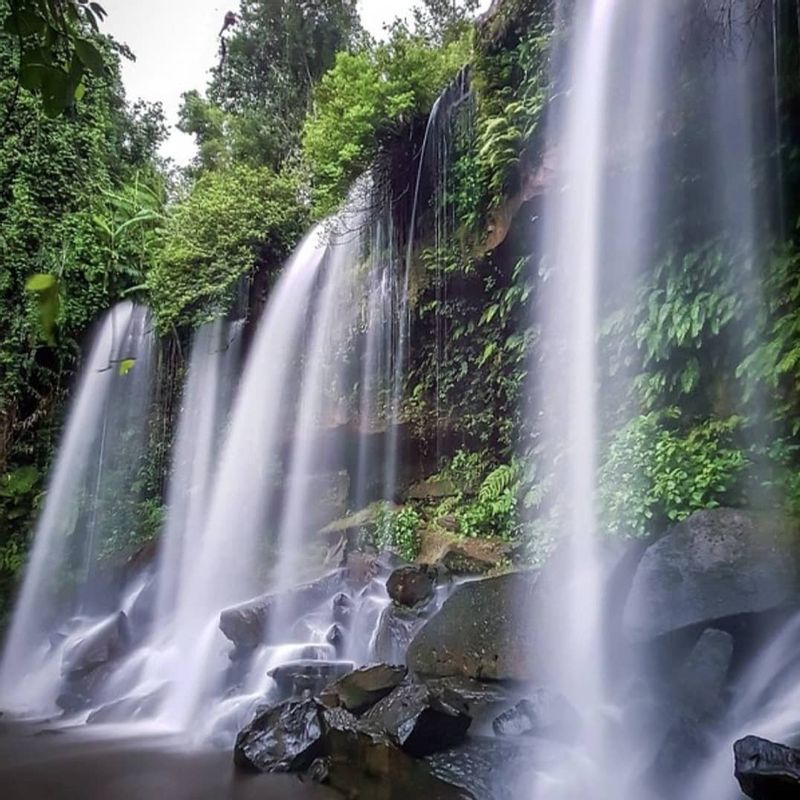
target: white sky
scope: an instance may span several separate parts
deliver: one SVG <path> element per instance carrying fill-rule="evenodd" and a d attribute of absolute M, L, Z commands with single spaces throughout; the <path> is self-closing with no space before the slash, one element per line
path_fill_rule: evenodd
<path fill-rule="evenodd" d="M 123 76 L 129 100 L 143 99 L 162 102 L 170 125 L 176 122 L 182 93 L 191 89 L 204 90 L 207 82 L 208 71 L 217 58 L 218 36 L 226 11 L 238 9 L 238 0 L 106 0 L 103 4 L 109 15 L 104 28 L 121 42 L 128 44 L 137 57 L 136 62 L 123 62 Z M 385 23 L 405 14 L 415 4 L 413 0 L 359 0 L 362 24 L 375 35 L 379 36 Z M 193 138 L 173 129 L 170 139 L 163 148 L 163 154 L 182 164 L 188 163 L 194 152 Z M 490 0 L 483 0 L 482 7 L 488 7 Z"/>

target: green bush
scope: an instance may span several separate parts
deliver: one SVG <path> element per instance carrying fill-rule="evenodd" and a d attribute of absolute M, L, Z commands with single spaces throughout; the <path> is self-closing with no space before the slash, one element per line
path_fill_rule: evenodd
<path fill-rule="evenodd" d="M 318 215 L 327 214 L 342 202 L 351 183 L 368 168 L 378 153 L 383 142 L 394 137 L 417 117 L 427 114 L 441 91 L 466 63 L 469 56 L 468 36 L 438 48 L 399 24 L 394 26 L 387 42 L 352 53 L 339 53 L 334 66 L 323 78 L 314 93 L 314 111 L 304 125 L 303 150 L 311 171 L 315 195 L 315 208 Z"/>
<path fill-rule="evenodd" d="M 406 506 L 399 509 L 393 509 L 389 504 L 383 504 L 377 509 L 376 520 L 376 530 L 374 536 L 375 545 L 381 550 L 388 549 L 396 551 L 400 556 L 408 561 L 414 561 L 420 552 L 421 542 L 419 530 L 422 522 L 421 516 L 412 506 Z"/>
<path fill-rule="evenodd" d="M 614 435 L 599 474 L 599 499 L 606 530 L 612 533 L 642 536 L 657 530 L 666 523 L 683 520 L 696 510 L 716 507 L 729 500 L 746 462 L 745 453 L 734 444 L 734 435 L 743 423 L 739 416 L 723 420 L 709 419 L 682 430 L 679 410 L 671 408 L 663 412 L 655 412 L 636 417 Z"/>
<path fill-rule="evenodd" d="M 227 310 L 231 302 L 237 281 L 258 265 L 277 270 L 299 238 L 307 221 L 306 210 L 299 201 L 299 180 L 288 172 L 277 175 L 267 168 L 240 165 L 228 170 L 207 173 L 198 180 L 190 194 L 173 209 L 166 229 L 163 250 L 146 280 L 152 306 L 162 331 L 172 325 L 196 326 Z"/>

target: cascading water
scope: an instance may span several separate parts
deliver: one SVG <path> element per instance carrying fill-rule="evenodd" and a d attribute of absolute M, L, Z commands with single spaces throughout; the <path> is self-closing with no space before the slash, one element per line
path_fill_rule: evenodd
<path fill-rule="evenodd" d="M 729 41 L 719 50 L 697 48 L 686 33 L 703 13 L 716 20 L 714 6 L 631 2 L 624 0 L 590 0 L 574 4 L 565 90 L 551 113 L 549 145 L 558 163 L 545 207 L 544 268 L 538 303 L 544 365 L 537 382 L 538 414 L 544 425 L 543 449 L 558 486 L 557 523 L 564 540 L 550 570 L 558 575 L 560 605 L 533 610 L 535 630 L 543 631 L 541 672 L 585 714 L 579 743 L 537 776 L 531 797 L 570 800 L 589 795 L 600 798 L 640 798 L 668 796 L 657 761 L 669 734 L 672 714 L 652 703 L 654 679 L 636 647 L 608 638 L 608 613 L 614 589 L 608 582 L 613 558 L 602 538 L 596 478 L 606 415 L 619 413 L 600 398 L 599 324 L 670 247 L 688 247 L 699 238 L 717 240 L 740 279 L 743 296 L 754 290 L 752 256 L 762 224 L 755 216 L 754 136 L 765 110 L 754 102 L 753 76 L 762 68 L 759 31 L 746 30 L 743 19 L 753 19 L 751 3 L 726 4 Z M 675 211 L 673 193 L 704 211 L 680 232 L 658 223 Z M 676 191 L 668 187 L 669 170 L 681 175 L 690 167 L 686 159 L 698 159 L 695 169 L 703 178 Z M 693 65 L 696 94 L 692 105 L 683 91 L 683 58 Z M 633 414 L 638 413 L 630 382 L 615 394 Z M 732 785 L 729 739 L 725 785 Z M 725 791 L 718 784 L 713 792 L 697 793 L 698 800 Z"/>
<path fill-rule="evenodd" d="M 131 490 L 141 471 L 147 443 L 149 406 L 151 399 L 154 340 L 147 311 L 125 302 L 110 311 L 98 329 L 75 398 L 48 489 L 46 502 L 37 526 L 35 542 L 0 663 L 0 705 L 17 713 L 46 715 L 57 711 L 56 700 L 65 678 L 62 657 L 78 656 L 82 640 L 114 616 L 122 598 L 122 587 L 113 574 L 113 565 L 105 560 L 116 536 L 125 536 L 136 499 Z"/>

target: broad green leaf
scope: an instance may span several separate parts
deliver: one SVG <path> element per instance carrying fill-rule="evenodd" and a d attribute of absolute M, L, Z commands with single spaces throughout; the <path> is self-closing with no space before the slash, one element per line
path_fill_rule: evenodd
<path fill-rule="evenodd" d="M 128 358 L 120 361 L 118 365 L 118 372 L 120 376 L 125 376 L 132 370 L 136 363 L 136 359 Z"/>
<path fill-rule="evenodd" d="M 26 283 L 26 290 L 32 292 L 38 293 L 47 291 L 53 288 L 56 284 L 57 280 L 53 274 L 39 273 L 30 277 Z"/>

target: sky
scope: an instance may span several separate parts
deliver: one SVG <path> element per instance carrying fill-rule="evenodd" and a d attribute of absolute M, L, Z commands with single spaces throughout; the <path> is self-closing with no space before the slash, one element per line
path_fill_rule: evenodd
<path fill-rule="evenodd" d="M 208 71 L 217 59 L 218 35 L 226 12 L 238 7 L 238 0 L 107 0 L 103 4 L 109 14 L 104 29 L 118 40 L 128 45 L 136 56 L 136 62 L 123 62 L 123 76 L 129 101 L 141 99 L 162 102 L 171 128 L 171 136 L 162 149 L 163 155 L 182 165 L 189 162 L 195 151 L 193 138 L 174 129 L 183 92 L 193 89 L 203 91 L 207 83 Z M 363 25 L 376 36 L 380 36 L 385 23 L 405 14 L 415 4 L 414 0 L 359 0 L 360 11 Z M 488 8 L 488 0 L 481 5 Z"/>

